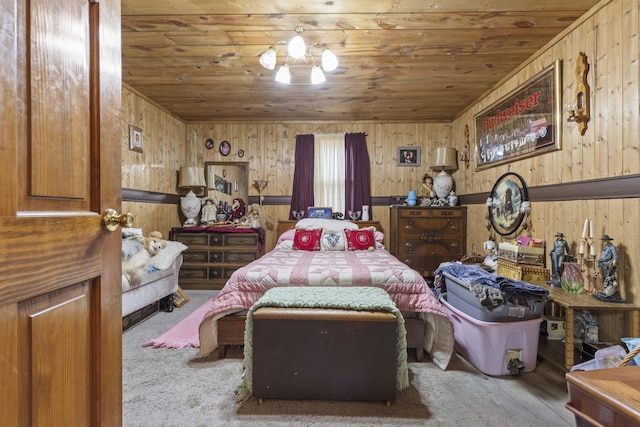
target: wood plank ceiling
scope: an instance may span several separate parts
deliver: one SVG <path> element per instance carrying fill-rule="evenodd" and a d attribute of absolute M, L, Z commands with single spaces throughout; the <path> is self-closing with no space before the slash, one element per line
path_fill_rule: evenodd
<path fill-rule="evenodd" d="M 598 0 L 537 0 L 503 0 L 479 2 L 475 0 L 294 0 L 271 2 L 254 0 L 122 0 L 123 82 L 186 121 L 357 121 L 448 122 L 595 4 Z M 295 26 L 303 26 L 306 43 L 321 43 L 337 55 L 340 67 L 326 75 L 326 83 L 312 85 L 309 79 L 311 66 L 302 60 L 291 64 L 291 85 L 274 82 L 275 71 L 266 70 L 258 62 L 262 52 L 276 42 L 293 38 Z M 279 65 L 285 60 L 285 45 L 277 45 Z M 319 60 L 320 48 L 311 51 Z"/>

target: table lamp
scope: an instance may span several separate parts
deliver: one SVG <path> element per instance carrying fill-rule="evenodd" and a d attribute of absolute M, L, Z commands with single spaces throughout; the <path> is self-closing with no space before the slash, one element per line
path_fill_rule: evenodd
<path fill-rule="evenodd" d="M 457 169 L 457 153 L 455 148 L 447 147 L 436 147 L 431 154 L 431 164 L 430 169 L 440 171 L 440 173 L 434 177 L 434 189 L 439 200 L 440 199 L 446 199 L 449 193 L 453 188 L 453 179 L 446 171 Z"/>
<path fill-rule="evenodd" d="M 186 219 L 183 227 L 197 226 L 196 218 L 200 211 L 201 207 L 201 200 L 195 194 L 193 190 L 195 187 L 196 191 L 207 187 L 204 177 L 204 169 L 199 167 L 182 167 L 180 170 L 180 180 L 178 186 L 180 188 L 185 188 L 189 189 L 188 193 L 183 197 L 181 197 L 180 204 L 181 210 Z"/>

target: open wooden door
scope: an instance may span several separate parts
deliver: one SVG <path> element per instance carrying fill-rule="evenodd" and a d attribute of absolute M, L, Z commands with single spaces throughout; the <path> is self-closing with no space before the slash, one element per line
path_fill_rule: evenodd
<path fill-rule="evenodd" d="M 109 232 L 102 226 L 102 215 L 109 208 L 120 209 L 120 121 L 121 77 L 120 0 L 3 0 L 0 4 L 0 157 L 0 360 L 0 423 L 4 426 L 119 426 L 122 422 L 120 230 Z"/>

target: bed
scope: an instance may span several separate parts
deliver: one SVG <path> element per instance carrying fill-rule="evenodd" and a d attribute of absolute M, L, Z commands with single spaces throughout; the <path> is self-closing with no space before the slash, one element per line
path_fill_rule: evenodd
<path fill-rule="evenodd" d="M 400 311 L 416 313 L 424 322 L 424 349 L 439 367 L 446 369 L 453 351 L 453 328 L 449 318 L 421 275 L 401 262 L 387 251 L 381 243 L 383 235 L 372 227 L 360 229 L 356 224 L 345 221 L 303 219 L 296 224 L 296 228 L 281 235 L 275 248 L 262 257 L 235 271 L 219 294 L 211 301 L 199 327 L 200 355 L 206 355 L 214 351 L 218 345 L 217 321 L 221 318 L 250 308 L 268 289 L 285 286 L 372 286 L 384 289 Z"/>

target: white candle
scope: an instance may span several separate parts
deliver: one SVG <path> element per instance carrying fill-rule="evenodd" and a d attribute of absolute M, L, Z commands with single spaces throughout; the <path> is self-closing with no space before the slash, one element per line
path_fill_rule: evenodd
<path fill-rule="evenodd" d="M 590 255 L 594 257 L 595 257 L 596 253 L 595 245 L 595 241 L 594 243 L 590 245 Z"/>
<path fill-rule="evenodd" d="M 589 237 L 594 238 L 593 223 L 591 219 L 589 219 L 590 228 L 589 233 Z"/>
<path fill-rule="evenodd" d="M 584 254 L 584 250 L 585 242 L 584 238 L 582 239 L 581 239 L 578 253 L 579 255 L 583 255 Z"/>
<path fill-rule="evenodd" d="M 585 221 L 581 238 L 584 239 L 588 236 L 586 236 L 588 224 L 589 223 L 589 219 L 587 218 Z"/>

